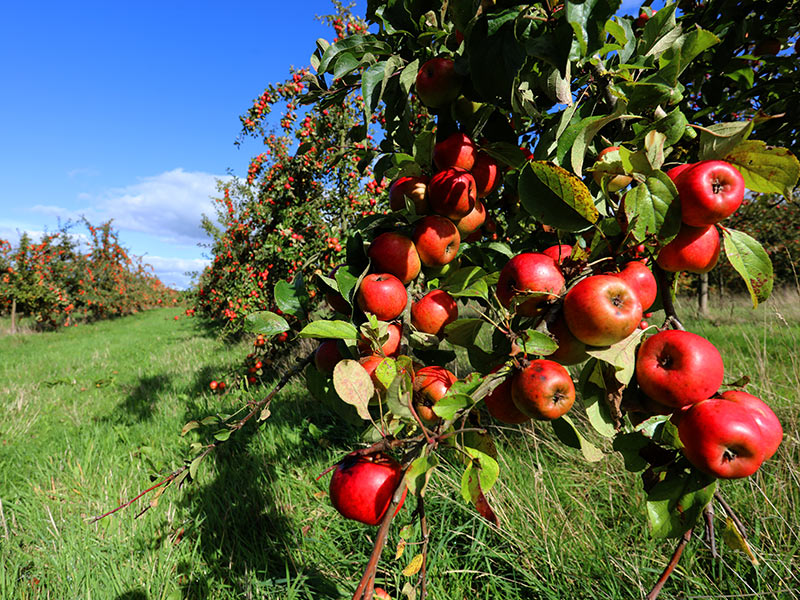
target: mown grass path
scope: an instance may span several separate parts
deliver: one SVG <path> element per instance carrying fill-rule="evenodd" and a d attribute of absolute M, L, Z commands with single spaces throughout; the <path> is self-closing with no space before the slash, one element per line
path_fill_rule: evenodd
<path fill-rule="evenodd" d="M 359 434 L 314 402 L 299 382 L 286 389 L 272 405 L 272 416 L 260 427 L 247 427 L 201 465 L 197 480 L 179 490 L 167 489 L 154 508 L 135 520 L 147 500 L 92 525 L 88 518 L 115 507 L 151 483 L 150 477 L 178 467 L 202 432 L 179 436 L 182 425 L 192 418 L 233 410 L 264 395 L 264 390 L 235 390 L 221 398 L 208 392 L 208 382 L 240 364 L 249 347 L 222 342 L 172 308 L 53 333 L 0 337 L 0 598 L 25 598 L 141 600 L 191 598 L 349 598 L 371 547 L 373 529 L 341 520 L 326 500 L 327 478 L 314 478 L 356 444 Z M 575 452 L 558 445 L 547 426 L 492 428 L 501 454 L 501 479 L 490 495 L 502 524 L 494 531 L 461 502 L 457 489 L 460 476 L 457 455 L 444 455 L 452 464 L 439 469 L 428 493 L 427 510 L 432 525 L 430 583 L 431 598 L 639 598 L 647 591 L 668 559 L 673 543 L 649 539 L 640 484 L 615 455 L 590 466 Z M 775 407 L 788 434 L 776 457 L 751 479 L 723 485 L 723 490 L 749 527 L 759 564 L 754 567 L 743 554 L 723 547 L 723 562 L 714 566 L 700 537 L 690 545 L 661 598 L 718 597 L 798 598 L 800 563 L 800 441 L 798 437 L 800 373 L 800 310 L 796 298 L 752 312 L 736 304 L 716 310 L 712 322 L 688 319 L 687 326 L 717 343 L 725 358 L 727 382 L 747 373 L 753 379 L 750 389 Z M 395 559 L 400 527 L 393 528 L 378 576 L 396 599 L 408 578 L 399 573 L 416 553 L 419 532 L 414 532 L 401 558 Z M 399 525 L 409 524 L 413 500 L 398 516 Z"/>

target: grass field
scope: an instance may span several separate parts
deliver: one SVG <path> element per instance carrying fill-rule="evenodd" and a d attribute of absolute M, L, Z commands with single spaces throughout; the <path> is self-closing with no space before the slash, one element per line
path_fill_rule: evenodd
<path fill-rule="evenodd" d="M 166 309 L 58 332 L 0 337 L 0 598 L 24 598 L 142 600 L 190 598 L 349 598 L 369 554 L 374 529 L 340 519 L 326 499 L 327 478 L 314 478 L 354 446 L 358 434 L 316 404 L 299 382 L 290 386 L 272 403 L 272 416 L 259 427 L 248 427 L 202 464 L 196 481 L 179 490 L 167 489 L 154 508 L 135 519 L 147 500 L 94 524 L 88 518 L 112 509 L 150 484 L 151 476 L 179 467 L 197 433 L 180 437 L 180 429 L 189 419 L 231 410 L 265 392 L 234 391 L 223 397 L 211 395 L 207 383 L 238 364 L 249 348 L 221 342 L 190 318 L 173 319 L 179 310 Z M 548 427 L 493 428 L 501 454 L 501 479 L 489 495 L 502 524 L 493 530 L 459 499 L 457 465 L 438 469 L 425 505 L 431 522 L 430 597 L 436 599 L 507 599 L 640 598 L 649 590 L 669 558 L 675 543 L 652 540 L 648 535 L 641 486 L 635 474 L 625 473 L 618 455 L 593 464 L 556 443 Z M 722 491 L 746 523 L 759 564 L 754 567 L 743 553 L 722 547 L 722 560 L 715 564 L 699 534 L 688 547 L 660 598 L 800 598 L 800 408 L 800 298 L 788 294 L 754 312 L 739 300 L 715 307 L 712 319 L 699 322 L 688 303 L 680 308 L 690 329 L 711 339 L 723 351 L 727 382 L 749 374 L 750 390 L 775 407 L 787 434 L 778 454 L 751 479 L 723 484 Z M 399 559 L 395 559 L 399 527 L 394 527 L 378 573 L 382 583 L 396 599 L 408 578 L 400 573 L 416 552 L 417 536 Z M 412 499 L 395 521 L 402 526 L 410 521 Z"/>

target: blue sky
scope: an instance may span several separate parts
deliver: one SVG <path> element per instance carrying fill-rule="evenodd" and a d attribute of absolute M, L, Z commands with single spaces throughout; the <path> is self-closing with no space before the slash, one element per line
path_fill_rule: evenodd
<path fill-rule="evenodd" d="M 289 66 L 306 66 L 317 37 L 331 38 L 333 33 L 314 17 L 333 11 L 329 0 L 245 2 L 169 1 L 128 3 L 89 1 L 70 3 L 43 1 L 4 4 L 0 30 L 0 238 L 18 239 L 18 231 L 39 232 L 57 227 L 57 221 L 84 215 L 97 224 L 112 217 L 124 245 L 151 264 L 165 283 L 181 287 L 189 283 L 184 272 L 203 269 L 205 250 L 197 245 L 206 239 L 199 226 L 201 214 L 213 214 L 209 198 L 215 194 L 215 180 L 229 172 L 245 175 L 250 156 L 260 151 L 255 142 L 235 148 L 240 115 L 268 83 L 285 79 Z M 635 12 L 640 2 L 624 1 L 623 12 Z M 367 1 L 359 0 L 354 11 L 363 13 Z"/>

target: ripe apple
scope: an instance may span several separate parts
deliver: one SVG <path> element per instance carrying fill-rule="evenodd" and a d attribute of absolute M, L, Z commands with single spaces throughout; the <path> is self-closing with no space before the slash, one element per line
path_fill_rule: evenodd
<path fill-rule="evenodd" d="M 607 188 L 609 192 L 616 192 L 630 184 L 632 180 L 630 176 L 622 174 L 617 174 L 599 171 L 593 171 L 593 177 L 597 185 L 601 186 L 603 178 L 608 179 Z M 600 151 L 597 156 L 597 162 L 601 161 L 602 157 L 607 154 L 615 151 L 619 151 L 620 147 L 618 146 L 610 146 Z"/>
<path fill-rule="evenodd" d="M 335 311 L 344 315 L 349 315 L 351 312 L 351 308 L 349 304 L 340 293 L 328 289 L 325 293 L 325 298 L 330 307 Z"/>
<path fill-rule="evenodd" d="M 418 72 L 415 84 L 417 96 L 424 105 L 431 108 L 440 108 L 455 100 L 459 94 L 462 82 L 461 76 L 455 71 L 455 63 L 451 58 L 439 57 L 427 61 L 423 64 Z"/>
<path fill-rule="evenodd" d="M 357 296 L 357 302 L 362 311 L 374 314 L 380 321 L 390 321 L 398 317 L 406 307 L 407 301 L 407 295 L 405 287 L 401 281 L 393 275 L 386 273 L 368 274 L 362 281 Z"/>
<path fill-rule="evenodd" d="M 209 385 L 210 389 L 213 391 L 215 391 L 218 387 L 218 383 L 216 380 L 212 380 Z"/>
<path fill-rule="evenodd" d="M 473 208 L 470 212 L 456 223 L 458 230 L 462 239 L 466 238 L 472 234 L 478 232 L 478 229 L 484 224 L 487 215 L 485 207 L 483 203 L 480 199 L 477 199 Z"/>
<path fill-rule="evenodd" d="M 683 223 L 695 227 L 702 227 L 715 224 L 736 212 L 743 200 L 745 188 L 744 180 L 740 172 L 732 164 L 719 160 L 705 160 L 697 163 L 680 173 L 675 183 L 680 196 L 682 219 Z"/>
<path fill-rule="evenodd" d="M 419 254 L 411 238 L 395 232 L 385 232 L 376 237 L 370 245 L 368 252 L 374 270 L 393 274 L 401 280 L 403 284 L 407 284 L 418 276 L 421 266 Z"/>
<path fill-rule="evenodd" d="M 640 29 L 644 27 L 650 18 L 648 14 L 642 11 L 637 18 L 633 21 L 633 27 Z"/>
<path fill-rule="evenodd" d="M 450 219 L 437 215 L 429 215 L 417 221 L 413 235 L 413 241 L 420 260 L 425 266 L 432 267 L 441 266 L 450 262 L 456 257 L 460 243 L 461 237 L 456 226 Z"/>
<path fill-rule="evenodd" d="M 483 151 L 479 151 L 476 156 L 474 164 L 471 169 L 471 173 L 475 181 L 477 194 L 477 198 L 484 198 L 497 188 L 501 180 L 501 173 L 497 162 L 490 155 Z"/>
<path fill-rule="evenodd" d="M 324 340 L 318 346 L 314 356 L 314 360 L 317 370 L 323 373 L 332 373 L 336 364 L 344 358 L 339 348 L 337 340 Z"/>
<path fill-rule="evenodd" d="M 601 274 L 587 277 L 579 282 L 567 292 L 564 300 L 563 311 L 568 328 L 577 339 L 590 346 L 604 346 L 611 345 L 624 339 L 634 332 L 642 319 L 642 307 L 637 295 L 628 283 L 622 279 L 612 275 Z"/>
<path fill-rule="evenodd" d="M 428 186 L 428 201 L 433 212 L 456 221 L 466 216 L 474 207 L 477 197 L 475 182 L 473 177 L 468 171 L 455 167 L 450 167 L 435 174 L 431 179 Z"/>
<path fill-rule="evenodd" d="M 666 173 L 677 186 L 677 181 L 681 174 L 690 168 L 694 166 L 695 163 L 685 163 L 669 169 Z"/>
<path fill-rule="evenodd" d="M 691 332 L 676 330 L 667 330 L 655 334 L 642 343 L 637 353 L 636 374 L 639 386 L 645 394 L 657 402 L 676 408 L 708 399 L 718 390 L 723 381 L 724 367 L 720 353 L 713 344 L 704 338 Z"/>
<path fill-rule="evenodd" d="M 770 407 L 759 398 L 743 391 L 737 390 L 728 390 L 719 395 L 724 399 L 736 402 L 747 408 L 761 431 L 763 440 L 763 446 L 765 453 L 765 461 L 775 454 L 783 439 L 783 429 L 777 417 Z"/>
<path fill-rule="evenodd" d="M 746 477 L 754 473 L 761 465 L 765 458 L 765 446 L 761 431 L 750 411 L 742 404 L 719 398 L 711 398 L 692 405 L 682 414 L 677 426 L 680 439 L 684 446 L 683 451 L 688 460 L 697 468 L 713 476 L 726 479 Z"/>
<path fill-rule="evenodd" d="M 373 591 L 375 598 L 379 600 L 392 600 L 391 596 L 386 591 L 386 590 L 380 587 L 375 587 Z"/>
<path fill-rule="evenodd" d="M 657 282 L 651 270 L 642 261 L 631 261 L 625 265 L 623 269 L 615 275 L 628 283 L 634 291 L 639 299 L 644 312 L 653 305 L 657 295 Z"/>
<path fill-rule="evenodd" d="M 469 171 L 473 168 L 478 150 L 478 148 L 472 140 L 466 135 L 460 132 L 455 132 L 443 140 L 435 144 L 432 155 L 432 159 L 437 170 L 442 170 L 452 167 L 458 167 Z"/>
<path fill-rule="evenodd" d="M 529 421 L 531 417 L 521 412 L 513 402 L 511 389 L 512 377 L 506 379 L 489 394 L 484 399 L 488 411 L 493 418 L 505 424 L 520 424 Z M 502 365 L 494 368 L 491 373 L 498 371 Z"/>
<path fill-rule="evenodd" d="M 694 227 L 682 223 L 678 235 L 660 250 L 656 262 L 663 270 L 671 272 L 684 271 L 695 273 L 705 273 L 709 271 L 717 264 L 721 248 L 719 233 L 714 225 L 710 225 L 703 227 Z"/>
<path fill-rule="evenodd" d="M 422 422 L 428 425 L 434 424 L 440 420 L 433 410 L 433 406 L 442 398 L 457 379 L 453 373 L 440 366 L 427 366 L 417 370 L 413 383 L 413 400 L 415 409 Z"/>
<path fill-rule="evenodd" d="M 405 208 L 405 196 L 409 197 L 413 201 L 416 214 L 427 214 L 429 210 L 427 198 L 427 189 L 428 177 L 405 176 L 397 179 L 391 184 L 389 191 L 390 208 L 394 211 L 398 211 Z"/>
<path fill-rule="evenodd" d="M 575 337 L 569 329 L 567 325 L 562 312 L 560 312 L 553 322 L 548 324 L 548 331 L 556 340 L 558 344 L 558 349 L 553 353 L 547 356 L 548 359 L 563 365 L 572 365 L 581 363 L 587 360 L 589 357 L 586 351 L 586 345 Z"/>
<path fill-rule="evenodd" d="M 383 454 L 368 456 L 359 456 L 350 454 L 338 463 L 330 480 L 329 493 L 332 505 L 343 517 L 371 525 L 378 525 L 382 520 L 391 502 L 393 496 L 404 475 L 401 465 L 395 459 Z M 397 508 L 398 512 L 405 499 L 405 491 Z"/>
<path fill-rule="evenodd" d="M 431 334 L 442 335 L 446 325 L 454 321 L 458 315 L 458 306 L 454 298 L 444 290 L 434 289 L 417 301 L 412 303 L 411 312 L 412 323 L 417 330 Z"/>
<path fill-rule="evenodd" d="M 389 323 L 387 328 L 388 334 L 388 340 L 384 342 L 381 348 L 381 352 L 384 356 L 391 357 L 396 356 L 399 350 L 402 336 L 402 329 L 397 323 Z M 370 340 L 362 337 L 358 344 L 359 352 L 365 354 L 374 352 Z"/>
<path fill-rule="evenodd" d="M 775 56 L 781 51 L 781 42 L 776 38 L 767 38 L 757 43 L 752 53 L 753 55 L 758 57 L 765 56 Z"/>
<path fill-rule="evenodd" d="M 520 412 L 534 419 L 541 420 L 553 420 L 559 418 L 569 411 L 575 401 L 575 389 L 574 384 L 567 370 L 561 365 L 551 360 L 543 359 L 538 359 L 530 362 L 528 366 L 513 375 L 511 381 L 511 394 L 513 402 Z"/>
<path fill-rule="evenodd" d="M 565 260 L 569 259 L 572 251 L 572 245 L 562 244 L 549 247 L 542 251 L 542 254 L 550 257 L 555 261 L 558 266 L 562 265 Z"/>
<path fill-rule="evenodd" d="M 497 284 L 497 296 L 502 306 L 508 308 L 514 296 L 531 292 L 541 293 L 518 304 L 516 308 L 517 313 L 526 316 L 533 316 L 538 313 L 544 303 L 553 299 L 562 292 L 565 282 L 563 275 L 553 259 L 540 253 L 522 253 L 512 258 L 502 269 Z"/>

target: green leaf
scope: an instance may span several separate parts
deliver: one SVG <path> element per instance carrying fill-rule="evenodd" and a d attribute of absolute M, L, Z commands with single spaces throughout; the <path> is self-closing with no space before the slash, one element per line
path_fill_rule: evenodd
<path fill-rule="evenodd" d="M 636 351 L 642 335 L 644 332 L 638 329 L 631 335 L 619 342 L 610 346 L 602 347 L 587 347 L 587 353 L 591 356 L 612 365 L 615 369 L 615 377 L 621 384 L 628 384 L 633 376 L 635 368 Z"/>
<path fill-rule="evenodd" d="M 248 332 L 264 335 L 268 337 L 281 333 L 290 329 L 289 325 L 284 318 L 270 311 L 258 311 L 247 315 L 245 319 L 245 327 Z"/>
<path fill-rule="evenodd" d="M 650 440 L 639 432 L 632 432 L 628 433 L 620 433 L 614 438 L 613 445 L 613 449 L 621 454 L 623 458 L 626 470 L 633 472 L 638 472 L 644 470 L 648 465 L 647 461 L 640 456 L 640 450 L 649 444 Z"/>
<path fill-rule="evenodd" d="M 743 176 L 745 181 L 746 187 L 753 191 L 763 193 L 780 193 L 790 200 L 792 191 L 797 184 L 800 177 L 800 162 L 791 151 L 785 148 L 767 146 L 765 142 L 758 140 L 748 140 L 740 144 L 725 157 L 726 161 L 736 166 Z"/>
<path fill-rule="evenodd" d="M 447 421 L 453 419 L 457 413 L 474 404 L 474 400 L 470 396 L 462 394 L 449 394 L 448 394 L 435 403 L 433 407 L 433 412 L 438 416 Z"/>
<path fill-rule="evenodd" d="M 658 131 L 664 134 L 666 138 L 665 143 L 666 146 L 671 146 L 678 142 L 683 136 L 688 122 L 685 116 L 678 107 L 665 116 L 657 120 L 643 130 L 642 137 L 650 131 Z"/>
<path fill-rule="evenodd" d="M 734 269 L 742 276 L 752 299 L 754 308 L 770 296 L 774 281 L 773 267 L 769 256 L 758 241 L 743 232 L 726 228 L 722 229 L 725 253 Z"/>
<path fill-rule="evenodd" d="M 445 328 L 445 337 L 447 341 L 454 345 L 466 347 L 470 346 L 474 344 L 482 327 L 487 324 L 482 319 L 476 318 L 459 319 L 449 324 Z"/>
<path fill-rule="evenodd" d="M 411 398 L 412 384 L 411 377 L 407 369 L 405 372 L 395 378 L 392 382 L 387 391 L 386 398 L 386 404 L 389 411 L 396 417 L 402 419 L 414 419 L 409 406 L 409 402 Z"/>
<path fill-rule="evenodd" d="M 295 316 L 301 316 L 305 313 L 300 296 L 304 295 L 304 291 L 295 286 L 290 284 L 284 280 L 279 280 L 274 287 L 274 297 L 276 304 L 280 310 L 284 313 Z"/>
<path fill-rule="evenodd" d="M 723 159 L 741 143 L 747 139 L 752 131 L 754 123 L 753 121 L 739 121 L 735 122 L 717 123 L 701 130 L 700 135 L 700 147 L 699 156 L 700 160 L 706 160 Z"/>
<path fill-rule="evenodd" d="M 630 225 L 630 231 L 637 242 L 642 242 L 650 235 L 656 235 L 661 243 L 666 243 L 676 236 L 681 226 L 681 209 L 677 190 L 674 184 L 666 174 L 660 171 L 654 171 L 644 182 L 631 189 L 624 197 L 624 207 L 626 216 Z"/>
<path fill-rule="evenodd" d="M 580 51 L 580 58 L 596 51 L 603 44 L 606 22 L 618 7 L 620 3 L 606 0 L 585 0 L 581 1 L 569 1 L 565 2 L 567 22 L 572 26 Z"/>
<path fill-rule="evenodd" d="M 313 338 L 342 339 L 349 339 L 354 340 L 358 339 L 358 331 L 355 326 L 348 322 L 336 320 L 335 321 L 325 320 L 317 320 L 310 323 L 303 328 L 298 334 L 300 337 Z"/>
<path fill-rule="evenodd" d="M 546 334 L 533 329 L 527 329 L 522 335 L 518 343 L 521 345 L 526 353 L 544 356 L 550 355 L 558 349 L 558 343 L 552 338 Z"/>
<path fill-rule="evenodd" d="M 588 189 L 582 181 L 564 169 L 552 163 L 530 160 L 522 170 L 519 179 L 519 193 L 522 205 L 528 213 L 543 223 L 566 231 L 577 232 L 585 229 L 598 220 L 599 214 Z"/>
<path fill-rule="evenodd" d="M 382 385 L 387 391 L 398 374 L 398 366 L 396 361 L 392 358 L 385 358 L 377 367 L 375 370 L 375 376 Z"/>
<path fill-rule="evenodd" d="M 468 479 L 474 470 L 479 472 L 480 489 L 484 492 L 489 492 L 497 480 L 499 475 L 499 465 L 492 457 L 480 451 L 473 448 L 465 447 L 464 449 L 470 456 L 473 460 L 470 463 L 462 476 L 462 484 L 461 488 L 462 498 L 467 502 L 472 502 L 472 497 L 468 483 Z"/>
<path fill-rule="evenodd" d="M 364 110 L 368 119 L 380 101 L 386 84 L 386 73 L 392 74 L 389 68 L 387 70 L 387 61 L 379 61 L 365 70 L 362 76 L 362 95 L 364 99 Z M 376 89 L 379 93 L 375 94 Z M 381 84 L 380 88 L 377 87 Z"/>
<path fill-rule="evenodd" d="M 419 59 L 416 59 L 405 66 L 399 77 L 399 84 L 405 95 L 409 93 L 415 83 L 416 78 L 419 70 Z"/>
<path fill-rule="evenodd" d="M 407 486 L 411 494 L 415 495 L 424 496 L 427 485 L 433 470 L 440 462 L 435 454 L 426 455 L 424 454 L 415 459 L 411 464 L 406 472 L 405 477 Z"/>
<path fill-rule="evenodd" d="M 365 420 L 370 420 L 368 405 L 375 392 L 374 386 L 370 376 L 357 360 L 345 359 L 336 364 L 333 373 L 333 381 L 334 387 L 341 400 L 355 407 L 360 417 Z"/>
<path fill-rule="evenodd" d="M 649 491 L 646 504 L 648 516 L 653 536 L 657 538 L 679 537 L 694 525 L 713 496 L 716 489 L 716 480 L 694 469 L 678 472 L 668 471 L 664 479 L 660 481 Z"/>
<path fill-rule="evenodd" d="M 585 458 L 588 462 L 596 462 L 602 460 L 605 456 L 603 452 L 584 438 L 579 432 L 567 415 L 551 421 L 554 432 L 561 442 L 570 447 L 580 450 Z"/>
<path fill-rule="evenodd" d="M 218 441 L 222 442 L 228 440 L 231 434 L 231 429 L 221 429 L 214 434 L 214 438 Z"/>
<path fill-rule="evenodd" d="M 607 404 L 605 384 L 600 369 L 602 364 L 597 359 L 593 358 L 586 363 L 581 372 L 578 383 L 581 398 L 591 425 L 599 434 L 605 437 L 613 437 L 616 433 L 616 426 Z"/>
<path fill-rule="evenodd" d="M 351 298 L 351 294 L 358 282 L 360 277 L 364 273 L 356 272 L 352 272 L 348 265 L 344 265 L 337 269 L 334 277 L 338 286 L 339 291 L 346 301 L 352 305 Z"/>

